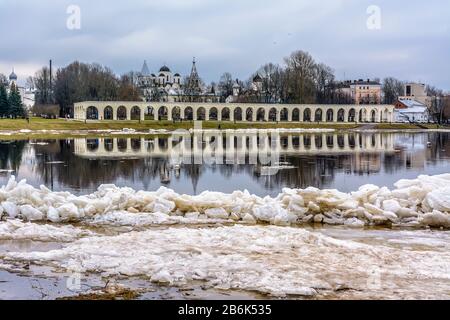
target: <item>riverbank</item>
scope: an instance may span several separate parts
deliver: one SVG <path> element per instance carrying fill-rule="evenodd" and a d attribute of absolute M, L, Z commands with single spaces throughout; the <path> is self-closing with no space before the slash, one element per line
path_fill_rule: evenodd
<path fill-rule="evenodd" d="M 67 130 L 120 130 L 124 128 L 128 128 L 136 130 L 162 130 L 189 129 L 194 127 L 194 121 L 175 122 L 171 121 L 155 121 L 151 120 L 141 121 L 101 121 L 89 120 L 85 122 L 81 121 L 60 119 L 52 119 L 32 118 L 29 122 L 23 119 L 0 119 L 0 130 Z M 345 123 L 319 123 L 315 122 L 309 123 L 287 122 L 235 122 L 203 121 L 201 126 L 205 129 L 216 129 L 220 127 L 222 129 L 250 129 L 297 128 L 311 129 L 309 128 L 338 129 L 354 129 L 365 126 L 369 126 L 373 129 L 438 129 L 443 127 L 435 124 L 425 124 L 421 125 L 400 123 L 381 123 L 367 124 Z"/>

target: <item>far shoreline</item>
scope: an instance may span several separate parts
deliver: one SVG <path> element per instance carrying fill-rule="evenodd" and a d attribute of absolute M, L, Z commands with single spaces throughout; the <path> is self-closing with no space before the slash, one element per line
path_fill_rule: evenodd
<path fill-rule="evenodd" d="M 108 134 L 108 131 L 115 131 L 114 135 L 119 137 L 121 135 L 127 136 L 147 134 L 150 132 L 154 134 L 169 134 L 173 131 L 180 129 L 189 130 L 194 128 L 194 121 L 169 121 L 165 120 L 159 121 L 150 120 L 140 121 L 136 120 L 126 121 L 91 120 L 83 121 L 60 119 L 53 119 L 31 118 L 29 122 L 24 119 L 0 119 L 0 140 L 25 139 L 50 139 L 58 137 L 87 136 L 95 136 L 101 134 Z M 254 129 L 271 130 L 276 129 L 285 130 L 305 129 L 306 134 L 308 130 L 315 131 L 313 130 L 358 131 L 422 131 L 446 129 L 450 130 L 450 126 L 444 126 L 436 124 L 384 123 L 323 123 L 313 122 L 309 123 L 293 122 L 254 122 L 202 121 L 202 129 L 211 130 L 225 130 Z M 129 131 L 126 130 L 122 133 L 116 133 L 125 129 L 132 129 Z"/>

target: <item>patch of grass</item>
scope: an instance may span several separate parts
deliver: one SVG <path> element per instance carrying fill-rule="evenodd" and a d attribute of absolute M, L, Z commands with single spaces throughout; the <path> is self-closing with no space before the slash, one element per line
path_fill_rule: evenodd
<path fill-rule="evenodd" d="M 64 131 L 57 135 L 58 138 L 65 137 L 72 137 L 81 134 L 74 131 L 81 131 L 98 130 L 121 130 L 124 128 L 134 129 L 140 131 L 146 131 L 150 129 L 156 130 L 163 129 L 170 131 L 178 129 L 190 129 L 194 127 L 194 121 L 185 121 L 181 122 L 145 120 L 146 121 L 110 121 L 106 120 L 102 121 L 82 121 L 59 119 L 53 119 L 31 118 L 29 123 L 23 119 L 0 119 L 0 131 L 18 131 L 22 129 L 26 129 L 34 131 L 47 130 L 55 130 Z M 355 129 L 368 124 L 344 123 L 323 123 L 273 122 L 233 122 L 203 121 L 201 126 L 205 129 L 245 129 L 251 128 L 256 129 L 290 128 L 311 129 L 316 128 L 327 129 L 346 130 Z M 373 129 L 396 129 L 400 130 L 407 129 L 429 129 L 444 128 L 435 124 L 429 124 L 419 125 L 399 123 L 383 123 L 379 124 L 373 124 Z M 31 133 L 15 133 L 12 135 L 2 135 L 0 132 L 0 138 L 5 139 L 13 139 L 17 138 L 26 139 L 30 138 L 37 139 L 47 139 L 56 138 L 56 135 L 48 134 L 44 132 L 33 132 Z"/>
<path fill-rule="evenodd" d="M 0 119 L 0 130 L 19 130 L 23 129 L 36 130 L 105 130 L 109 129 L 114 130 L 119 130 L 126 128 L 139 130 L 152 129 L 165 129 L 169 130 L 180 129 L 189 129 L 194 127 L 194 121 L 175 122 L 166 120 L 160 121 L 149 120 L 141 121 L 113 121 L 105 120 L 101 121 L 89 120 L 85 122 L 81 121 L 60 119 L 51 119 L 31 118 L 29 124 L 26 120 L 20 119 Z M 338 124 L 330 123 L 318 123 L 272 122 L 236 122 L 202 121 L 203 128 L 209 129 L 221 127 L 222 129 L 269 128 L 341 128 L 345 129 L 358 127 L 352 123 L 342 123 Z"/>
<path fill-rule="evenodd" d="M 441 125 L 435 124 L 420 124 L 400 123 L 379 123 L 374 126 L 374 129 L 384 130 L 388 130 L 392 129 L 401 130 L 406 129 L 404 130 L 413 129 L 441 129 L 450 128 Z"/>
<path fill-rule="evenodd" d="M 65 300 L 84 301 L 89 300 L 87 301 L 98 300 L 104 301 L 111 300 L 135 300 L 139 298 L 140 294 L 134 291 L 126 289 L 118 293 L 110 293 L 102 292 L 82 294 L 75 296 L 59 298 L 55 300 Z"/>

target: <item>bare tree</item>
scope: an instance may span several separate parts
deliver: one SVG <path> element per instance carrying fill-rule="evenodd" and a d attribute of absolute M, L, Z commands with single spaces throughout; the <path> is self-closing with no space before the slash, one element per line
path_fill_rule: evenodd
<path fill-rule="evenodd" d="M 430 112 L 436 121 L 440 124 L 442 123 L 443 119 L 444 111 L 445 107 L 444 98 L 444 91 L 433 86 L 427 85 L 426 88 L 426 92 L 428 97 L 430 97 L 431 101 Z"/>
<path fill-rule="evenodd" d="M 54 101 L 53 93 L 53 89 L 51 83 L 50 69 L 48 67 L 44 67 L 38 71 L 37 71 L 32 81 L 37 91 L 36 94 L 36 104 L 52 104 Z"/>
<path fill-rule="evenodd" d="M 60 106 L 62 115 L 72 114 L 73 110 L 73 103 L 80 101 L 113 101 L 118 99 L 119 81 L 111 69 L 97 64 L 87 64 L 76 61 L 65 67 L 57 70 L 54 88 L 54 93 L 56 101 Z M 134 80 L 128 79 L 132 82 Z"/>
<path fill-rule="evenodd" d="M 314 79 L 316 64 L 313 58 L 309 53 L 302 51 L 297 51 L 289 55 L 291 56 L 284 59 L 287 67 L 286 70 L 287 92 L 285 93 L 286 99 L 291 103 L 315 103 L 315 77 Z"/>
<path fill-rule="evenodd" d="M 234 81 L 232 76 L 230 72 L 225 72 L 221 77 L 218 86 L 222 100 L 226 99 L 229 96 L 233 94 L 233 87 Z"/>
<path fill-rule="evenodd" d="M 274 103 L 281 102 L 285 83 L 284 80 L 284 71 L 279 65 L 271 63 L 267 63 L 260 68 L 257 73 L 263 78 L 263 94 L 266 103 Z"/>
<path fill-rule="evenodd" d="M 2 85 L 6 87 L 9 84 L 8 79 L 5 75 L 0 73 L 0 85 Z"/>
<path fill-rule="evenodd" d="M 34 82 L 34 78 L 30 76 L 30 78 L 29 76 L 26 80 L 26 88 L 32 90 L 35 88 Z"/>
<path fill-rule="evenodd" d="M 118 89 L 118 99 L 121 101 L 137 101 L 141 100 L 140 93 L 137 82 L 137 78 L 134 72 L 129 72 L 129 73 L 122 75 L 119 82 Z"/>
<path fill-rule="evenodd" d="M 388 77 L 383 80 L 382 90 L 384 98 L 384 103 L 388 104 L 392 104 L 396 102 L 397 101 L 399 97 L 404 95 L 404 83 L 401 81 L 395 78 L 391 77 Z"/>
<path fill-rule="evenodd" d="M 443 123 L 444 121 L 448 123 L 448 122 L 450 118 L 450 95 L 448 94 L 447 94 L 443 97 L 442 114 L 442 119 Z"/>
<path fill-rule="evenodd" d="M 322 63 L 320 63 L 315 66 L 315 72 L 314 76 L 316 85 L 316 103 L 331 103 L 333 96 L 333 90 L 332 85 L 334 82 L 335 77 L 334 74 L 334 70 L 330 67 Z"/>

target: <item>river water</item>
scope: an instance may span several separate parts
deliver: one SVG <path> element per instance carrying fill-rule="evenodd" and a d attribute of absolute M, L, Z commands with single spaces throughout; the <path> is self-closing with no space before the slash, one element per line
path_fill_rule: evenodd
<path fill-rule="evenodd" d="M 121 288 L 130 288 L 141 299 L 287 298 L 294 299 L 337 299 L 450 298 L 450 232 L 443 230 L 334 227 L 330 226 L 280 227 L 257 224 L 252 226 L 218 221 L 190 224 L 163 222 L 154 217 L 154 223 L 122 225 L 115 220 L 99 223 L 24 223 L 16 220 L 0 221 L 0 299 L 50 299 L 90 294 L 94 291 L 102 295 L 110 283 L 118 283 Z M 240 132 L 227 134 L 207 133 L 172 138 L 167 135 L 138 135 L 128 136 L 103 135 L 65 139 L 0 141 L 0 185 L 6 185 L 12 174 L 38 188 L 42 184 L 54 191 L 68 191 L 76 195 L 92 194 L 102 184 L 114 184 L 121 187 L 153 191 L 163 186 L 182 194 L 194 195 L 207 191 L 230 193 L 236 190 L 246 190 L 261 197 L 278 195 L 284 188 L 302 188 L 313 187 L 350 192 L 365 184 L 393 187 L 394 183 L 403 178 L 415 179 L 419 175 L 435 175 L 449 172 L 450 152 L 450 132 L 338 132 L 268 135 Z"/>
<path fill-rule="evenodd" d="M 354 191 L 360 186 L 368 183 L 390 187 L 401 178 L 414 178 L 422 174 L 434 175 L 447 172 L 450 161 L 450 133 L 374 133 L 332 134 L 328 133 L 280 135 L 278 145 L 265 152 L 263 139 L 251 134 L 232 135 L 217 146 L 213 154 L 205 148 L 211 144 L 211 135 L 202 135 L 196 145 L 192 139 L 190 149 L 171 147 L 176 144 L 166 136 L 145 136 L 129 138 L 101 137 L 54 140 L 0 141 L 0 184 L 5 184 L 11 173 L 35 186 L 43 184 L 56 191 L 67 190 L 77 194 L 89 193 L 96 190 L 100 184 L 113 184 L 132 187 L 137 190 L 154 190 L 163 185 L 180 193 L 197 194 L 207 190 L 231 193 L 236 190 L 245 190 L 261 196 L 278 194 L 284 187 L 297 188 L 316 187 L 321 189 L 332 188 L 345 192 Z M 231 141 L 232 146 L 227 149 L 225 141 Z M 265 162 L 259 160 L 263 155 L 267 158 Z M 256 144 L 250 143 L 257 138 Z"/>

